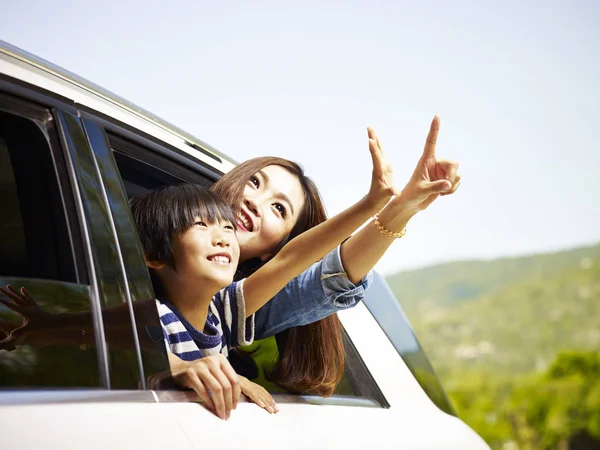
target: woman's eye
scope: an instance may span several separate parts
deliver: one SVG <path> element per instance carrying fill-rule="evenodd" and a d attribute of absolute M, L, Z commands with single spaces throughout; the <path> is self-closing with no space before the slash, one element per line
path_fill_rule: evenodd
<path fill-rule="evenodd" d="M 197 221 L 196 223 L 195 221 L 195 224 L 203 227 L 207 227 L 207 224 L 205 222 L 201 221 Z"/>
<path fill-rule="evenodd" d="M 284 219 L 286 216 L 286 212 L 287 214 L 286 208 L 280 203 L 275 203 L 274 206 Z"/>
<path fill-rule="evenodd" d="M 259 188 L 260 184 L 258 177 L 254 176 L 251 176 L 250 181 L 256 188 Z"/>
<path fill-rule="evenodd" d="M 224 229 L 231 231 L 233 231 L 236 229 L 231 225 L 226 225 L 225 224 Z"/>

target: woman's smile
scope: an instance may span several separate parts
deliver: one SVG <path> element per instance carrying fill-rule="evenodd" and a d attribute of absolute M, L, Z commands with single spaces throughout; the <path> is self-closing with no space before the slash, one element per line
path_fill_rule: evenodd
<path fill-rule="evenodd" d="M 295 225 L 304 205 L 304 192 L 298 178 L 286 169 L 277 165 L 271 165 L 265 167 L 254 175 L 247 181 L 243 194 L 243 199 L 236 222 L 241 252 L 241 261 L 247 260 L 258 257 L 266 259 L 289 234 Z"/>
<path fill-rule="evenodd" d="M 250 232 L 254 230 L 254 222 L 249 212 L 246 211 L 242 205 L 237 222 L 238 228 L 242 231 Z"/>

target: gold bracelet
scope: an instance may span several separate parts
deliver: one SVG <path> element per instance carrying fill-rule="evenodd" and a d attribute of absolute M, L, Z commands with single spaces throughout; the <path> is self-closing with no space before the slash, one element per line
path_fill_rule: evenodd
<path fill-rule="evenodd" d="M 406 228 L 405 228 L 399 232 L 393 232 L 383 227 L 379 221 L 379 214 L 376 214 L 373 218 L 373 222 L 374 224 L 377 228 L 379 232 L 388 237 L 394 238 L 398 239 L 403 237 L 406 233 Z"/>

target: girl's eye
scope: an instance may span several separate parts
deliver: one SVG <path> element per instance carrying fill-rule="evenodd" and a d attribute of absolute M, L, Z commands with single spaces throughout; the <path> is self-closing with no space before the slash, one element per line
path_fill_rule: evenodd
<path fill-rule="evenodd" d="M 258 177 L 254 176 L 251 176 L 250 178 L 250 182 L 257 188 L 259 188 L 260 184 Z"/>
<path fill-rule="evenodd" d="M 203 227 L 207 227 L 207 224 L 205 222 L 201 221 L 197 221 L 196 223 L 195 221 L 195 224 Z"/>
<path fill-rule="evenodd" d="M 285 218 L 287 213 L 286 208 L 280 203 L 275 203 L 274 206 L 279 212 L 283 218 Z"/>
<path fill-rule="evenodd" d="M 236 229 L 231 225 L 226 225 L 225 224 L 224 229 L 231 231 L 233 231 Z"/>

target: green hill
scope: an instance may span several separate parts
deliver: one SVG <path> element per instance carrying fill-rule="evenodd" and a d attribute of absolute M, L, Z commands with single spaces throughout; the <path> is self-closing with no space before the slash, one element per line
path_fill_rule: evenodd
<path fill-rule="evenodd" d="M 401 303 L 405 311 L 409 314 L 432 303 L 437 306 L 449 306 L 462 301 L 475 299 L 482 295 L 488 295 L 512 283 L 529 280 L 544 280 L 578 267 L 583 259 L 600 257 L 600 244 L 554 253 L 491 260 L 480 260 L 452 262 L 415 270 L 402 272 L 386 277 L 386 281 Z"/>
<path fill-rule="evenodd" d="M 440 375 L 461 365 L 502 373 L 520 373 L 544 368 L 560 349 L 600 349 L 600 245 L 556 253 L 478 262 L 474 261 L 451 263 L 395 275 L 387 280 L 409 317 L 419 339 Z"/>
<path fill-rule="evenodd" d="M 573 442 L 578 439 L 600 439 L 600 414 L 594 413 L 600 401 L 600 384 L 593 382 L 595 375 L 587 382 L 578 374 L 566 379 L 551 378 L 555 366 L 571 360 L 599 360 L 600 350 L 600 244 L 562 252 L 496 260 L 456 262 L 394 275 L 387 280 L 411 321 L 417 335 L 461 417 L 481 434 L 494 449 L 504 448 L 510 442 L 519 444 L 516 448 L 555 448 L 556 441 Z M 557 399 L 566 395 L 573 400 L 562 405 Z M 600 445 L 600 441 L 594 440 L 592 445 Z"/>

